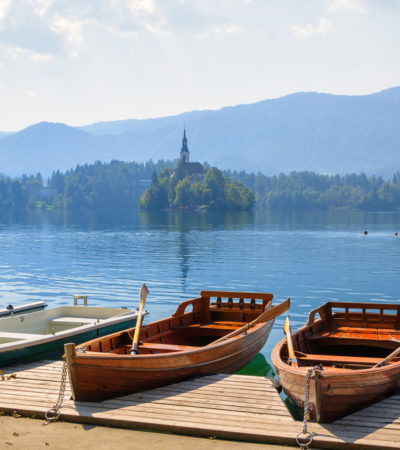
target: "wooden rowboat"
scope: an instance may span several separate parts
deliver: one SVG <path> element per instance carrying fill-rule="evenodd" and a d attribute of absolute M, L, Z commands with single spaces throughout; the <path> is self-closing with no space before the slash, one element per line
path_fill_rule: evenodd
<path fill-rule="evenodd" d="M 277 306 L 271 307 L 272 294 L 260 293 L 201 291 L 201 297 L 183 302 L 171 317 L 145 325 L 140 328 L 138 354 L 131 354 L 134 328 L 93 340 L 75 348 L 73 344 L 65 344 L 66 361 L 74 400 L 97 401 L 140 391 L 180 381 L 195 376 L 216 373 L 231 373 L 239 369 L 252 360 L 262 348 L 270 333 L 275 317 L 286 311 L 290 305 L 289 299 Z"/>
<path fill-rule="evenodd" d="M 319 367 L 311 371 L 310 388 L 309 394 L 311 418 L 319 422 L 330 422 L 369 405 L 390 395 L 400 384 L 400 342 L 400 305 L 387 304 L 328 302 L 310 313 L 307 324 L 296 331 L 291 339 L 290 333 L 273 348 L 272 361 L 279 377 L 280 382 L 287 395 L 300 407 L 304 407 L 304 389 L 307 373 L 311 367 Z M 290 347 L 291 340 L 294 351 L 293 357 L 289 359 Z"/>

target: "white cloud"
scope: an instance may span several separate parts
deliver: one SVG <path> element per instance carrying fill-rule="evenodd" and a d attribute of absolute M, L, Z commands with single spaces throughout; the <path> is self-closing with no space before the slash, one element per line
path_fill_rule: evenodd
<path fill-rule="evenodd" d="M 221 24 L 217 25 L 214 25 L 209 27 L 204 31 L 202 33 L 198 34 L 198 37 L 203 38 L 208 38 L 212 36 L 219 35 L 230 35 L 239 33 L 243 30 L 242 29 L 241 25 L 235 24 Z"/>
<path fill-rule="evenodd" d="M 122 10 L 127 9 L 131 11 L 135 16 L 144 13 L 150 14 L 154 13 L 155 9 L 154 0 L 111 0 L 110 4 L 111 8 L 116 9 Z"/>
<path fill-rule="evenodd" d="M 28 56 L 31 61 L 36 62 L 49 62 L 54 60 L 55 58 L 55 56 L 51 54 L 45 53 L 29 52 L 29 54 Z"/>
<path fill-rule="evenodd" d="M 172 35 L 172 33 L 166 30 L 163 23 L 151 24 L 149 23 L 145 25 L 145 29 L 151 33 L 152 34 L 157 35 L 161 35 L 161 36 L 170 38 Z"/>
<path fill-rule="evenodd" d="M 70 54 L 73 58 L 79 56 L 80 51 L 83 44 L 82 29 L 83 22 L 76 21 L 69 19 L 65 17 L 56 16 L 50 26 L 51 30 L 58 34 L 63 35 L 69 45 L 70 49 Z"/>
<path fill-rule="evenodd" d="M 0 22 L 6 17 L 11 0 L 0 0 Z"/>
<path fill-rule="evenodd" d="M 55 59 L 55 56 L 51 54 L 41 53 L 28 49 L 18 46 L 8 45 L 10 46 L 0 45 L 0 50 L 3 55 L 9 59 L 15 61 L 19 59 L 24 61 L 29 60 L 35 62 L 49 62 Z"/>
<path fill-rule="evenodd" d="M 329 3 L 329 9 L 333 11 L 342 10 L 353 11 L 361 13 L 366 13 L 366 8 L 361 4 L 363 3 L 359 0 L 330 0 Z"/>
<path fill-rule="evenodd" d="M 307 38 L 314 35 L 325 34 L 329 32 L 331 28 L 331 21 L 325 18 L 320 18 L 316 25 L 310 24 L 303 26 L 292 26 L 292 30 L 294 34 L 297 39 L 302 39 Z"/>
<path fill-rule="evenodd" d="M 37 96 L 37 92 L 33 89 L 29 89 L 26 91 L 26 95 L 29 100 L 32 100 L 36 98 Z"/>
<path fill-rule="evenodd" d="M 155 9 L 153 0 L 130 0 L 128 4 L 134 14 L 143 13 L 141 12 L 149 13 L 149 14 L 153 13 Z"/>
<path fill-rule="evenodd" d="M 48 10 L 55 2 L 55 0 L 35 0 L 31 2 L 33 5 L 33 10 L 36 15 L 42 16 L 46 14 Z"/>

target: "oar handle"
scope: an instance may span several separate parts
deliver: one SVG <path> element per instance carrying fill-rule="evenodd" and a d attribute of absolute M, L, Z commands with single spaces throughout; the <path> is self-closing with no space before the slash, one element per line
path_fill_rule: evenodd
<path fill-rule="evenodd" d="M 399 347 L 396 349 L 381 361 L 373 366 L 373 368 L 377 368 L 382 366 L 386 364 L 392 360 L 394 358 L 400 354 L 400 347 Z"/>

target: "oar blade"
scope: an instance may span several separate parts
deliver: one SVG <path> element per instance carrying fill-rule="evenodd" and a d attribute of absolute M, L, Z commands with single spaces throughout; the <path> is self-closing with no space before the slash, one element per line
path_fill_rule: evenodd
<path fill-rule="evenodd" d="M 287 316 L 285 320 L 283 328 L 285 335 L 291 334 L 291 332 L 289 316 Z"/>
<path fill-rule="evenodd" d="M 283 328 L 287 339 L 287 343 L 289 358 L 289 364 L 293 366 L 294 367 L 298 367 L 298 363 L 297 359 L 295 355 L 292 338 L 290 324 L 289 316 L 287 316 Z"/>
<path fill-rule="evenodd" d="M 145 283 L 143 283 L 141 287 L 139 295 L 140 305 L 144 306 L 146 299 L 146 298 L 149 293 L 149 291 Z"/>

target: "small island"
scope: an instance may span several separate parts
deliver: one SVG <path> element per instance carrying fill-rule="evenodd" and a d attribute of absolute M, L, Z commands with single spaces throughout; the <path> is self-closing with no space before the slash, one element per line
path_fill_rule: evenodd
<path fill-rule="evenodd" d="M 240 181 L 233 181 L 227 177 L 217 168 L 205 168 L 200 162 L 190 162 L 190 155 L 187 143 L 186 130 L 184 129 L 180 156 L 177 166 L 174 170 L 166 168 L 162 170 L 158 176 L 154 172 L 151 186 L 145 191 L 140 200 L 139 205 L 142 210 L 184 209 L 207 208 L 213 210 L 249 210 L 255 205 L 255 197 L 252 191 Z"/>

